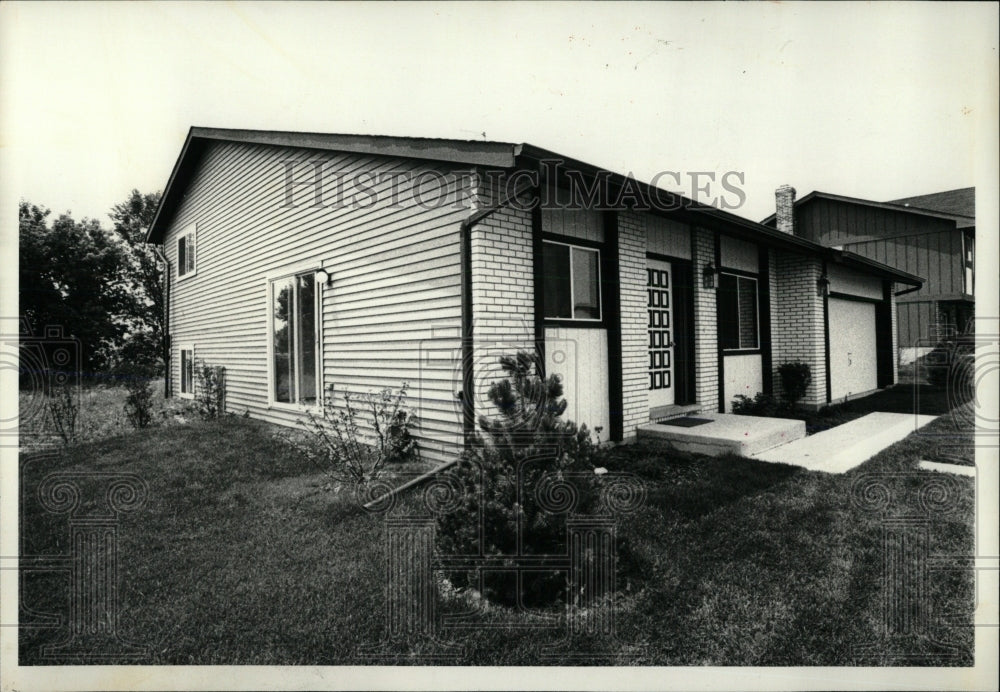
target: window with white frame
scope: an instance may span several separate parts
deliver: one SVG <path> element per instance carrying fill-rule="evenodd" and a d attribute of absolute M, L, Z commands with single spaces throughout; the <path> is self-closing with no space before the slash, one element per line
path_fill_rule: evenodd
<path fill-rule="evenodd" d="M 748 350 L 755 350 L 759 348 L 758 282 L 756 278 L 722 272 L 720 276 L 717 297 L 719 304 L 720 326 L 719 338 L 722 349 L 727 351 Z"/>
<path fill-rule="evenodd" d="M 319 383 L 319 337 L 320 303 L 314 270 L 280 277 L 269 281 L 270 362 L 269 367 L 271 401 L 279 404 L 316 405 L 318 401 Z"/>
<path fill-rule="evenodd" d="M 545 317 L 552 319 L 583 320 L 601 321 L 600 254 L 596 249 L 544 240 L 543 247 L 543 288 Z"/>
<path fill-rule="evenodd" d="M 179 350 L 180 354 L 180 384 L 179 395 L 184 398 L 194 398 L 194 350 L 193 346 L 181 346 Z"/>
<path fill-rule="evenodd" d="M 193 224 L 184 229 L 177 238 L 177 267 L 178 277 L 181 278 L 195 274 L 196 269 L 195 258 L 195 225 Z"/>
<path fill-rule="evenodd" d="M 970 295 L 974 295 L 974 269 L 975 241 L 974 236 L 967 234 L 963 234 L 964 258 L 964 292 Z"/>

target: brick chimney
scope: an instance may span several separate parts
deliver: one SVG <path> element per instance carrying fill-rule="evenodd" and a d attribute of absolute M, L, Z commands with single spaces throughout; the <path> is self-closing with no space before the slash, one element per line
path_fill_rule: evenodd
<path fill-rule="evenodd" d="M 775 190 L 776 204 L 776 227 L 779 231 L 790 234 L 794 234 L 794 205 L 796 193 L 794 188 L 786 184 L 779 187 Z"/>

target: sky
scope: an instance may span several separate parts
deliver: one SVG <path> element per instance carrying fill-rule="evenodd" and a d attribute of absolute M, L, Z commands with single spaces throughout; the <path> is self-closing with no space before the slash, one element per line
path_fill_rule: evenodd
<path fill-rule="evenodd" d="M 803 195 L 814 189 L 880 200 L 969 186 L 982 176 L 981 153 L 997 126 L 997 5 L 932 3 L 820 4 L 776 3 L 549 4 L 171 3 L 32 3 L 0 2 L 0 135 L 7 223 L 17 198 L 100 220 L 134 188 L 146 192 L 163 189 L 189 126 L 202 126 L 393 135 L 526 142 L 648 181 L 661 170 L 679 173 L 682 185 L 661 177 L 664 187 L 707 201 L 725 191 L 710 184 L 708 196 L 691 191 L 691 172 L 742 172 L 746 201 L 735 213 L 757 220 L 773 212 L 774 188 L 788 182 Z"/>

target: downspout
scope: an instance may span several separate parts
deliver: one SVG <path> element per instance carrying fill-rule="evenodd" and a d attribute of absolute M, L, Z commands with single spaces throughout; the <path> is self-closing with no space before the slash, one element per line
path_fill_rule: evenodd
<path fill-rule="evenodd" d="M 920 290 L 922 287 L 922 285 L 918 285 L 916 286 L 911 286 L 910 288 L 900 291 L 895 292 L 894 294 L 896 297 L 904 295 Z"/>
<path fill-rule="evenodd" d="M 170 324 L 169 320 L 170 312 L 170 277 L 171 267 L 159 244 L 147 244 L 164 266 L 163 279 L 163 332 L 162 336 L 163 342 L 163 354 L 165 370 L 164 375 L 164 398 L 172 397 L 171 366 L 171 353 Z"/>

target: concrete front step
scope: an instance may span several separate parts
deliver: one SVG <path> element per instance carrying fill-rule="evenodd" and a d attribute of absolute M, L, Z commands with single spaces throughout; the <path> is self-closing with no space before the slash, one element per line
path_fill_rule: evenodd
<path fill-rule="evenodd" d="M 692 427 L 681 427 L 660 423 L 653 423 L 642 426 L 638 429 L 638 437 L 665 440 L 678 450 L 713 456 L 718 456 L 729 453 L 745 456 L 750 456 L 805 437 L 806 430 L 804 421 L 795 420 L 713 413 L 696 413 L 690 417 L 710 420 L 710 422 Z"/>
<path fill-rule="evenodd" d="M 889 446 L 903 439 L 916 430 L 934 420 L 934 416 L 894 413 L 874 412 L 860 418 L 788 444 L 754 453 L 753 458 L 765 461 L 795 465 L 812 470 L 833 473 L 843 473 L 861 464 Z"/>
<path fill-rule="evenodd" d="M 698 404 L 683 404 L 679 405 L 671 405 L 654 408 L 650 410 L 650 423 L 659 423 L 669 419 L 685 416 L 689 414 L 695 415 L 702 407 Z"/>

